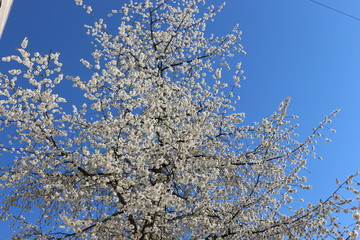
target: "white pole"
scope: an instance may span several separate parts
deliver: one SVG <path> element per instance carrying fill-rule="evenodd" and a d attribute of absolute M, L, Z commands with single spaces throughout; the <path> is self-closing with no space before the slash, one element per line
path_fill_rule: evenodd
<path fill-rule="evenodd" d="M 9 15 L 13 2 L 13 0 L 0 0 L 0 39 L 1 37 L 6 24 L 7 19 Z"/>

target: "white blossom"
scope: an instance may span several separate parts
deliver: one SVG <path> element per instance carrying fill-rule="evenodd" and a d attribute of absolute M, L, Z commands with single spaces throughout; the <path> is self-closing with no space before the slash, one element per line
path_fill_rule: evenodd
<path fill-rule="evenodd" d="M 83 0 L 75 0 L 76 5 L 83 5 Z"/>
<path fill-rule="evenodd" d="M 218 79 L 222 78 L 221 77 L 221 72 L 222 72 L 221 68 L 219 68 L 216 70 L 216 75 L 214 76 Z"/>
<path fill-rule="evenodd" d="M 360 220 L 360 212 L 356 211 L 357 212 L 354 212 L 352 216 L 354 220 L 356 220 L 358 223 Z"/>
<path fill-rule="evenodd" d="M 358 231 L 354 230 L 352 230 L 350 234 L 350 239 L 357 239 L 358 235 Z"/>
<path fill-rule="evenodd" d="M 22 42 L 21 45 L 21 46 L 24 50 L 27 46 L 28 44 L 28 39 L 29 38 L 25 37 Z"/>

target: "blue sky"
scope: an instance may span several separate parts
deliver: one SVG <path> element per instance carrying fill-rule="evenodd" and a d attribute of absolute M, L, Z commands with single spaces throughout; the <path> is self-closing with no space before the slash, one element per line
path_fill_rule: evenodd
<path fill-rule="evenodd" d="M 304 137 L 329 113 L 338 108 L 343 109 L 330 126 L 338 131 L 335 135 L 325 131 L 326 136 L 332 139 L 331 144 L 320 140 L 317 149 L 318 154 L 323 157 L 323 161 L 309 159 L 308 170 L 313 173 L 309 176 L 310 182 L 316 186 L 307 197 L 310 201 L 325 197 L 335 189 L 335 178 L 344 179 L 356 170 L 360 170 L 358 151 L 360 147 L 360 66 L 360 21 L 319 5 L 309 0 L 290 1 L 286 0 L 228 0 L 226 6 L 215 22 L 209 26 L 209 31 L 220 34 L 225 33 L 238 22 L 243 33 L 243 45 L 247 54 L 236 59 L 242 61 L 247 79 L 239 91 L 242 100 L 238 102 L 238 110 L 246 113 L 248 122 L 257 121 L 273 112 L 281 101 L 289 95 L 292 99 L 289 112 L 300 116 L 300 134 Z M 14 4 L 0 43 L 0 57 L 13 54 L 25 36 L 29 38 L 29 49 L 46 53 L 51 50 L 61 52 L 61 59 L 64 64 L 64 73 L 72 75 L 81 74 L 80 58 L 88 56 L 90 47 L 90 38 L 86 34 L 82 24 L 91 24 L 94 20 L 75 5 L 74 1 L 54 0 L 15 0 Z M 360 19 L 360 2 L 356 0 L 318 0 L 322 3 Z M 119 0 L 101 0 L 96 3 L 99 9 L 95 8 L 94 14 L 101 17 Z M 5 70 L 8 63 L 0 63 L 0 72 Z M 66 91 L 63 95 L 71 97 L 71 91 Z M 0 225 L 0 232 L 6 227 Z"/>

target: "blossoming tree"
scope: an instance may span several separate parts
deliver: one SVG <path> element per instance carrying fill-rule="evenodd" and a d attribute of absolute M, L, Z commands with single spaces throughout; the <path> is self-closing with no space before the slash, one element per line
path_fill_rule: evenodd
<path fill-rule="evenodd" d="M 1 138 L 0 151 L 3 157 L 0 177 L 3 194 L 0 219 L 17 223 L 13 239 L 313 239 L 355 239 L 360 222 L 360 214 L 354 201 L 360 192 L 355 187 L 354 174 L 338 186 L 333 195 L 315 204 L 305 204 L 296 193 L 299 189 L 309 189 L 303 171 L 316 137 L 321 137 L 320 131 L 330 120 L 330 116 L 325 118 L 307 139 L 300 141 L 295 132 L 297 125 L 291 125 L 286 111 L 290 100 L 285 99 L 274 114 L 250 126 L 243 124 L 244 114 L 236 111 L 235 106 L 237 97 L 234 92 L 242 78 L 241 64 L 233 64 L 227 60 L 244 49 L 239 44 L 241 34 L 236 26 L 230 34 L 218 37 L 205 33 L 206 25 L 224 6 L 215 7 L 202 0 L 148 0 L 124 3 L 110 14 L 122 19 L 113 31 L 101 18 L 92 26 L 86 26 L 94 39 L 93 60 L 80 60 L 93 73 L 89 79 L 79 76 L 66 76 L 84 97 L 84 103 L 73 103 L 73 109 L 64 108 L 65 99 L 52 91 L 64 80 L 58 53 L 43 54 L 27 50 L 27 38 L 17 50 L 19 55 L 3 57 L 3 61 L 16 61 L 21 67 L 0 74 L 0 129 L 9 139 Z M 342 227 L 336 215 L 343 212 L 353 214 L 353 225 Z M 347 200 L 341 194 L 345 187 L 354 195 Z M 233 72 L 232 80 L 222 76 L 222 71 Z M 83 6 L 89 14 L 92 9 L 78 0 L 77 4 Z M 5 166 L 5 157 L 12 160 Z M 24 213 L 34 211 L 30 216 Z"/>

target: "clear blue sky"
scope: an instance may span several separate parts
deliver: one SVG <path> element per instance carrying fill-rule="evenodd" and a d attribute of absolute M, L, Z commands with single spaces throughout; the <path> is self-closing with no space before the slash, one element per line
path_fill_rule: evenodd
<path fill-rule="evenodd" d="M 309 0 L 290 1 L 286 0 L 228 0 L 224 10 L 210 27 L 210 31 L 221 34 L 226 32 L 238 22 L 243 33 L 243 43 L 247 56 L 240 56 L 247 80 L 243 82 L 240 90 L 241 100 L 238 104 L 238 110 L 246 113 L 249 122 L 261 120 L 263 116 L 270 115 L 281 101 L 288 96 L 292 97 L 290 113 L 300 115 L 300 134 L 304 137 L 322 120 L 323 116 L 338 108 L 343 109 L 335 119 L 331 127 L 337 130 L 336 134 L 324 131 L 333 140 L 330 144 L 320 140 L 316 152 L 325 159 L 321 161 L 310 159 L 309 170 L 313 173 L 309 176 L 310 182 L 316 186 L 308 196 L 309 200 L 316 200 L 331 193 L 335 187 L 334 182 L 335 178 L 344 179 L 356 170 L 360 170 L 359 154 L 360 142 L 360 21 L 319 5 Z M 8 22 L 0 42 L 0 57 L 13 54 L 25 36 L 29 38 L 29 49 L 46 53 L 50 50 L 60 52 L 65 74 L 81 74 L 80 58 L 88 56 L 90 47 L 89 40 L 82 25 L 92 23 L 93 19 L 85 14 L 72 0 L 15 0 Z M 356 0 L 320 0 L 318 1 L 360 19 L 360 2 Z M 119 1 L 111 0 L 96 1 L 99 9 L 95 7 L 94 15 L 105 17 L 104 10 L 110 9 Z M 0 63 L 0 72 L 7 68 L 5 63 Z M 7 226 L 0 226 L 0 233 Z M 69 96 L 69 90 L 63 94 Z"/>

